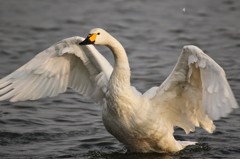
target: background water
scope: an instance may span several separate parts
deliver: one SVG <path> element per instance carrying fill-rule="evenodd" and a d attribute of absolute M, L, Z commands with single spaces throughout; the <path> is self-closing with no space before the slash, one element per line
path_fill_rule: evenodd
<path fill-rule="evenodd" d="M 236 0 L 156 0 L 149 1 L 139 0 L 92 0 L 84 1 L 74 0 L 68 1 L 64 0 L 52 1 L 43 0 L 39 1 L 31 0 L 0 0 L 0 77 L 3 77 L 25 63 L 37 53 L 45 49 L 61 39 L 77 35 L 86 36 L 90 29 L 98 26 L 106 29 L 122 42 L 127 51 L 132 70 L 132 82 L 139 90 L 144 91 L 153 86 L 158 85 L 166 78 L 174 66 L 183 46 L 187 44 L 193 44 L 199 46 L 222 66 L 225 70 L 230 83 L 239 103 L 240 100 L 240 21 L 240 1 Z M 173 158 L 238 158 L 240 151 L 240 117 L 240 109 L 235 110 L 231 115 L 216 122 L 217 128 L 216 132 L 211 135 L 200 129 L 190 135 L 186 135 L 178 128 L 175 133 L 177 138 L 195 140 L 201 144 L 190 148 L 176 155 L 152 154 L 129 154 L 121 144 L 105 130 L 101 118 L 101 107 L 83 98 L 70 90 L 68 92 L 57 97 L 28 102 L 11 103 L 5 102 L 0 102 L 0 158 L 105 158 L 111 158 L 115 159 L 124 158 L 152 159 Z M 112 63 L 112 56 L 105 47 L 97 47 Z"/>

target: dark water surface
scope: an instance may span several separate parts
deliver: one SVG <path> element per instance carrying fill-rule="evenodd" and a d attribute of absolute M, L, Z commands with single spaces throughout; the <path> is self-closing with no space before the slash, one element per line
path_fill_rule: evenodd
<path fill-rule="evenodd" d="M 105 28 L 121 41 L 127 51 L 132 71 L 132 82 L 139 90 L 144 91 L 153 86 L 158 85 L 166 78 L 174 66 L 183 46 L 187 44 L 193 44 L 200 47 L 221 65 L 224 69 L 238 101 L 240 100 L 240 1 L 236 0 L 154 0 L 150 1 L 138 0 L 89 0 L 85 1 L 75 0 L 68 1 L 64 0 L 53 1 L 41 0 L 0 0 L 0 77 L 3 77 L 25 63 L 35 55 L 61 39 L 77 35 L 86 36 L 90 29 L 97 27 Z M 198 141 L 199 145 L 190 148 L 176 155 L 152 154 L 129 154 L 121 144 L 105 130 L 101 118 L 101 107 L 83 98 L 70 90 L 68 92 L 57 97 L 28 102 L 11 103 L 7 102 L 0 102 L 0 158 L 107 158 L 120 159 L 127 158 L 146 159 L 211 158 L 238 158 L 240 153 L 240 109 L 235 110 L 231 115 L 216 122 L 217 130 L 211 135 L 200 129 L 190 135 L 186 135 L 178 128 L 175 133 L 178 139 L 186 139 Z M 103 54 L 112 61 L 112 56 L 106 48 L 99 47 Z"/>

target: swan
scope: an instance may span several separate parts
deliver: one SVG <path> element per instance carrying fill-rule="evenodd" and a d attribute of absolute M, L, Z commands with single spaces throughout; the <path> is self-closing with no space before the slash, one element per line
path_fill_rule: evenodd
<path fill-rule="evenodd" d="M 184 46 L 176 65 L 173 70 L 167 78 L 160 86 L 152 88 L 142 94 L 135 87 L 131 86 L 130 79 L 131 73 L 127 55 L 123 47 L 118 40 L 117 40 L 106 31 L 100 28 L 95 28 L 90 31 L 86 39 L 78 36 L 65 39 L 57 43 L 36 55 L 33 59 L 15 71 L 0 80 L 0 101 L 7 100 L 13 102 L 29 100 L 36 100 L 42 98 L 55 96 L 66 91 L 68 87 L 71 88 L 80 94 L 91 99 L 102 106 L 102 117 L 104 125 L 108 132 L 114 136 L 127 147 L 129 151 L 146 153 L 149 152 L 164 152 L 175 153 L 197 142 L 189 141 L 177 141 L 173 135 L 175 126 L 182 128 L 187 134 L 191 132 L 195 131 L 195 127 L 201 127 L 211 134 L 216 129 L 213 120 L 217 120 L 221 117 L 225 117 L 231 112 L 233 108 L 238 108 L 237 102 L 226 78 L 224 70 L 211 58 L 200 49 L 192 45 Z M 115 62 L 113 66 L 99 53 L 93 45 L 103 45 L 108 47 L 113 53 Z"/>

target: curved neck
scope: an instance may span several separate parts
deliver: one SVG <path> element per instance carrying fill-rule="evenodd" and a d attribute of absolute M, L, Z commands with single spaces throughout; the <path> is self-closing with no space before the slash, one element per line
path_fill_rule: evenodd
<path fill-rule="evenodd" d="M 127 55 L 124 48 L 123 47 L 118 40 L 117 41 L 114 37 L 110 36 L 108 42 L 107 46 L 112 52 L 114 56 L 115 61 L 114 65 L 114 69 L 111 78 L 112 82 L 116 82 L 119 84 L 123 84 L 123 86 L 130 86 L 130 69 Z"/>
<path fill-rule="evenodd" d="M 109 39 L 108 40 L 107 46 L 112 52 L 114 56 L 115 60 L 115 66 L 118 65 L 116 66 L 127 67 L 129 69 L 128 57 L 127 56 L 125 50 L 121 44 L 120 42 L 110 35 Z"/>

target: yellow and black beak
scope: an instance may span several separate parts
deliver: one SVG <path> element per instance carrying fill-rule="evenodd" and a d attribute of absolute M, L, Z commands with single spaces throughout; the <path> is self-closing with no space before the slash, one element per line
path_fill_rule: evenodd
<path fill-rule="evenodd" d="M 91 34 L 89 34 L 85 40 L 79 43 L 79 45 L 85 45 L 94 44 L 95 40 L 97 36 L 97 34 L 95 33 Z"/>

